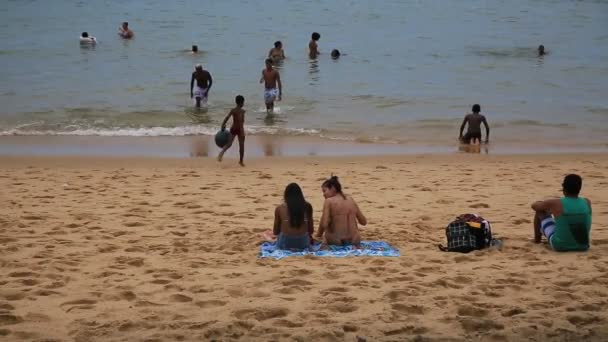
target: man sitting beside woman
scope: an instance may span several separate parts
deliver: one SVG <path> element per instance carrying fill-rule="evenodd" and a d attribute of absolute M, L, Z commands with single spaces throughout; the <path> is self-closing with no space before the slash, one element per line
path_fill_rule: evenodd
<path fill-rule="evenodd" d="M 316 236 L 329 245 L 359 245 L 361 240 L 357 224 L 366 225 L 367 221 L 352 197 L 345 195 L 342 191 L 342 187 L 337 176 L 333 176 L 322 183 L 322 191 L 325 198 L 321 220 Z M 306 201 L 299 185 L 292 183 L 286 187 L 284 194 L 284 202 L 275 209 L 275 216 L 273 232 L 277 237 L 277 247 L 281 249 L 307 249 L 313 240 L 312 236 L 314 232 L 312 206 Z"/>

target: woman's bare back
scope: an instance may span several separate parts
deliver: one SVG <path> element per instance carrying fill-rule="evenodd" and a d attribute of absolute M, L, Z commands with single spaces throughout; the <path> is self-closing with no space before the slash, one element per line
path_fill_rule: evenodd
<path fill-rule="evenodd" d="M 321 221 L 321 225 L 326 228 L 325 235 L 326 242 L 329 244 L 336 244 L 341 245 L 346 243 L 359 244 L 361 239 L 358 228 L 358 223 L 364 225 L 367 223 L 365 218 L 359 209 L 355 201 L 349 196 L 342 197 L 341 194 L 333 197 L 326 199 L 323 212 L 323 216 Z"/>
<path fill-rule="evenodd" d="M 288 209 L 286 204 L 281 204 L 276 208 L 275 213 L 275 223 L 273 231 L 275 235 L 282 233 L 286 235 L 295 236 L 302 235 L 306 233 L 312 235 L 313 231 L 313 225 L 312 208 L 309 203 L 307 206 L 306 212 L 303 223 L 298 227 L 294 227 L 290 225 L 289 218 L 289 214 Z"/>

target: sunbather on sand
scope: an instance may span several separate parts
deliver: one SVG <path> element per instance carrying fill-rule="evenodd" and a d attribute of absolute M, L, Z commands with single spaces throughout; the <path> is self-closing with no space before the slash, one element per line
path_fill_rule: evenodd
<path fill-rule="evenodd" d="M 284 203 L 276 207 L 273 232 L 277 237 L 277 247 L 280 249 L 305 249 L 309 247 L 312 234 L 314 233 L 312 206 L 306 201 L 299 185 L 295 183 L 291 183 L 286 188 L 284 194 Z"/>
<path fill-rule="evenodd" d="M 322 189 L 325 199 L 322 217 L 317 235 L 320 239 L 324 235 L 326 243 L 332 245 L 346 245 L 350 244 L 359 245 L 361 241 L 357 223 L 366 226 L 367 220 L 360 210 L 353 198 L 344 194 L 337 176 L 333 176 L 322 183 Z"/>

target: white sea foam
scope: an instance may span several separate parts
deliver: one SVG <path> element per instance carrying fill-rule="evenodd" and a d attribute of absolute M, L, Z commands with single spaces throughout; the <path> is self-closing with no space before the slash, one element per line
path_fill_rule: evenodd
<path fill-rule="evenodd" d="M 214 127 L 193 125 L 191 126 L 166 127 L 130 128 L 100 129 L 85 129 L 74 127 L 74 129 L 64 130 L 29 130 L 21 127 L 0 131 L 0 136 L 17 135 L 21 136 L 42 135 L 69 136 L 131 136 L 136 137 L 159 136 L 173 136 L 214 135 L 219 131 L 220 127 Z M 291 128 L 272 126 L 245 126 L 246 133 L 254 135 L 277 135 L 300 136 L 320 136 L 320 131 L 315 129 Z"/>

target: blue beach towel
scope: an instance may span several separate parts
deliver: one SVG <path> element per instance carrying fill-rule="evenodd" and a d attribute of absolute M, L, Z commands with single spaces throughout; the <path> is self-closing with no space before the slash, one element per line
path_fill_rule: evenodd
<path fill-rule="evenodd" d="M 327 246 L 321 251 L 321 243 L 317 242 L 308 250 L 300 251 L 281 250 L 276 248 L 276 244 L 271 242 L 264 242 L 260 247 L 259 258 L 269 258 L 280 259 L 292 256 L 305 256 L 307 255 L 321 257 L 336 257 L 361 256 L 400 257 L 399 250 L 391 246 L 387 242 L 381 241 L 362 241 L 359 249 L 353 246 Z"/>

